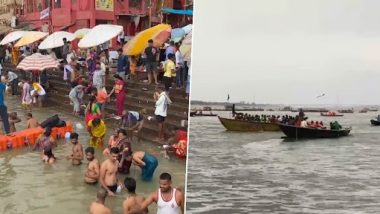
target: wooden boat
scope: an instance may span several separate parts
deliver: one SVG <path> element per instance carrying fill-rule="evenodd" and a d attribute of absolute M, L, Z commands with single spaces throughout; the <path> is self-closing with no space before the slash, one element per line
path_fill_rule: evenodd
<path fill-rule="evenodd" d="M 370 119 L 371 125 L 375 126 L 379 126 L 380 125 L 380 121 L 372 119 L 371 120 Z"/>
<path fill-rule="evenodd" d="M 313 113 L 324 112 L 328 112 L 328 110 L 324 108 L 301 108 L 303 112 Z M 298 112 L 301 110 L 299 109 L 292 109 L 291 112 Z"/>
<path fill-rule="evenodd" d="M 197 116 L 212 117 L 217 116 L 217 114 L 213 114 L 212 112 L 208 113 L 204 113 L 201 111 L 191 111 L 190 114 L 191 117 L 199 117 Z"/>
<path fill-rule="evenodd" d="M 345 109 L 341 110 L 338 110 L 339 113 L 354 113 L 354 110 L 352 109 Z"/>
<path fill-rule="evenodd" d="M 283 124 L 279 124 L 279 127 L 288 138 L 336 138 L 344 136 L 348 136 L 351 130 L 351 128 L 350 128 L 339 130 L 321 129 L 305 128 L 288 125 Z"/>
<path fill-rule="evenodd" d="M 363 109 L 358 112 L 360 113 L 367 113 L 369 111 L 367 109 Z"/>
<path fill-rule="evenodd" d="M 329 112 L 325 113 L 321 112 L 320 115 L 326 117 L 338 117 L 345 116 L 342 114 L 338 114 L 334 112 Z"/>
<path fill-rule="evenodd" d="M 280 131 L 278 124 L 274 123 L 267 123 L 251 121 L 223 118 L 218 116 L 219 119 L 222 124 L 227 130 L 232 131 L 251 132 L 274 131 Z"/>

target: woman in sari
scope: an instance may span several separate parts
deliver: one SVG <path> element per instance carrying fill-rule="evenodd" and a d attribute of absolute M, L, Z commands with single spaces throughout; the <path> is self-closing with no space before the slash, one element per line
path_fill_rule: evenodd
<path fill-rule="evenodd" d="M 117 114 L 118 116 L 122 116 L 123 108 L 124 110 L 125 92 L 125 83 L 123 79 L 117 74 L 114 75 L 115 80 L 115 84 L 112 90 L 108 96 L 109 98 L 114 92 L 116 95 L 116 104 Z"/>
<path fill-rule="evenodd" d="M 19 56 L 19 48 L 13 46 L 12 49 L 12 64 L 16 65 L 18 64 Z"/>
<path fill-rule="evenodd" d="M 22 96 L 22 105 L 24 108 L 26 110 L 30 112 L 31 110 L 31 105 L 33 100 L 31 94 L 31 86 L 28 81 L 27 78 L 23 78 L 22 81 L 23 84 L 22 89 L 23 87 Z"/>
<path fill-rule="evenodd" d="M 90 141 L 90 146 L 94 147 L 95 148 L 99 148 L 103 147 L 103 140 L 106 134 L 106 126 L 104 122 L 104 121 L 99 118 L 96 118 L 91 120 L 87 123 L 88 131 L 89 133 L 91 138 Z"/>
<path fill-rule="evenodd" d="M 118 158 L 119 163 L 118 172 L 124 174 L 129 174 L 131 165 L 132 163 L 132 151 L 131 144 L 127 136 L 127 131 L 124 129 L 119 129 L 118 132 L 118 143 L 117 147 L 118 147 L 120 152 Z"/>
<path fill-rule="evenodd" d="M 43 162 L 51 164 L 55 162 L 56 159 L 53 153 L 52 152 L 52 148 L 57 147 L 57 144 L 53 137 L 51 137 L 51 130 L 50 128 L 46 128 L 44 132 L 44 133 L 39 136 L 33 149 L 35 152 L 35 150 L 42 151 L 41 158 Z"/>
<path fill-rule="evenodd" d="M 85 118 L 86 124 L 91 120 L 97 118 L 101 118 L 101 109 L 99 105 L 96 101 L 96 97 L 95 96 L 91 96 L 89 102 L 89 103 L 86 108 L 86 113 Z"/>

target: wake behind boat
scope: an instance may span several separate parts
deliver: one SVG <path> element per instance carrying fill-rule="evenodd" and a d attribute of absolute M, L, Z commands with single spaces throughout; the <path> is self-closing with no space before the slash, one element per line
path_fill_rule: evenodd
<path fill-rule="evenodd" d="M 220 117 L 218 115 L 218 118 L 222 124 L 227 130 L 231 131 L 252 132 L 274 131 L 280 131 L 280 129 L 277 123 L 265 122 L 261 122 L 253 121 L 238 119 L 231 119 Z"/>
<path fill-rule="evenodd" d="M 292 125 L 280 124 L 279 123 L 279 127 L 288 138 L 297 138 L 295 139 L 304 138 L 309 138 L 313 139 L 318 138 L 336 138 L 344 136 L 348 136 L 351 130 L 351 128 L 342 129 L 338 130 L 326 129 L 319 129 L 304 127 L 300 127 Z"/>

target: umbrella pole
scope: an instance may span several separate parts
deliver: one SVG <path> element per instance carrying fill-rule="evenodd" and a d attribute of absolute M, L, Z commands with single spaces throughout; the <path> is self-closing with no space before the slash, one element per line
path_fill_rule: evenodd
<path fill-rule="evenodd" d="M 151 23 L 152 9 L 152 0 L 149 0 L 149 28 L 151 28 Z"/>

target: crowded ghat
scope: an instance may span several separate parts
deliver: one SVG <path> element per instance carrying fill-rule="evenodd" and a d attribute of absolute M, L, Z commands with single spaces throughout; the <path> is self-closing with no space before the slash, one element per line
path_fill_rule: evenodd
<path fill-rule="evenodd" d="M 170 25 L 160 24 L 139 33 L 128 42 L 123 35 L 123 27 L 116 25 L 98 25 L 91 29 L 73 33 L 61 31 L 49 34 L 37 31 L 14 31 L 5 36 L 1 42 L 0 56 L 2 64 L 0 90 L 0 110 L 1 122 L 0 151 L 5 152 L 27 146 L 40 155 L 40 160 L 36 159 L 36 163 L 52 167 L 60 162 L 71 163 L 73 168 L 86 164 L 82 179 L 87 188 L 97 188 L 97 192 L 94 201 L 88 205 L 89 213 L 114 213 L 115 207 L 108 206 L 106 201 L 112 200 L 123 195 L 128 195 L 120 206 L 124 213 L 147 213 L 151 204 L 157 203 L 157 213 L 183 213 L 184 205 L 184 182 L 176 187 L 171 184 L 174 179 L 170 167 L 157 174 L 156 170 L 160 165 L 160 160 L 169 158 L 169 161 L 184 160 L 187 154 L 187 129 L 185 121 L 177 121 L 178 126 L 166 126 L 170 113 L 170 108 L 175 105 L 176 100 L 171 97 L 179 91 L 186 91 L 186 95 L 181 99 L 188 100 L 190 81 L 191 26 L 185 26 L 179 35 L 176 29 L 171 29 Z M 75 118 L 76 122 L 63 119 L 59 112 L 53 115 L 44 115 L 45 107 L 50 105 L 49 98 L 56 96 L 62 91 L 50 81 L 50 74 L 60 72 L 61 82 L 69 92 L 61 102 L 69 102 L 71 107 L 69 118 Z M 131 109 L 126 107 L 133 105 L 134 100 L 126 99 L 129 85 L 144 85 L 140 90 L 145 93 L 150 93 L 155 102 L 151 112 L 147 108 Z M 138 150 L 146 133 L 144 129 L 148 124 L 156 124 L 155 151 Z M 151 194 L 139 194 L 137 184 L 143 185 L 158 179 L 159 189 L 151 189 Z M 72 147 L 70 152 L 63 156 L 56 156 L 55 151 L 66 142 L 71 142 Z M 176 38 L 173 37 L 172 31 L 176 31 Z M 88 142 L 81 141 L 84 137 Z"/>

